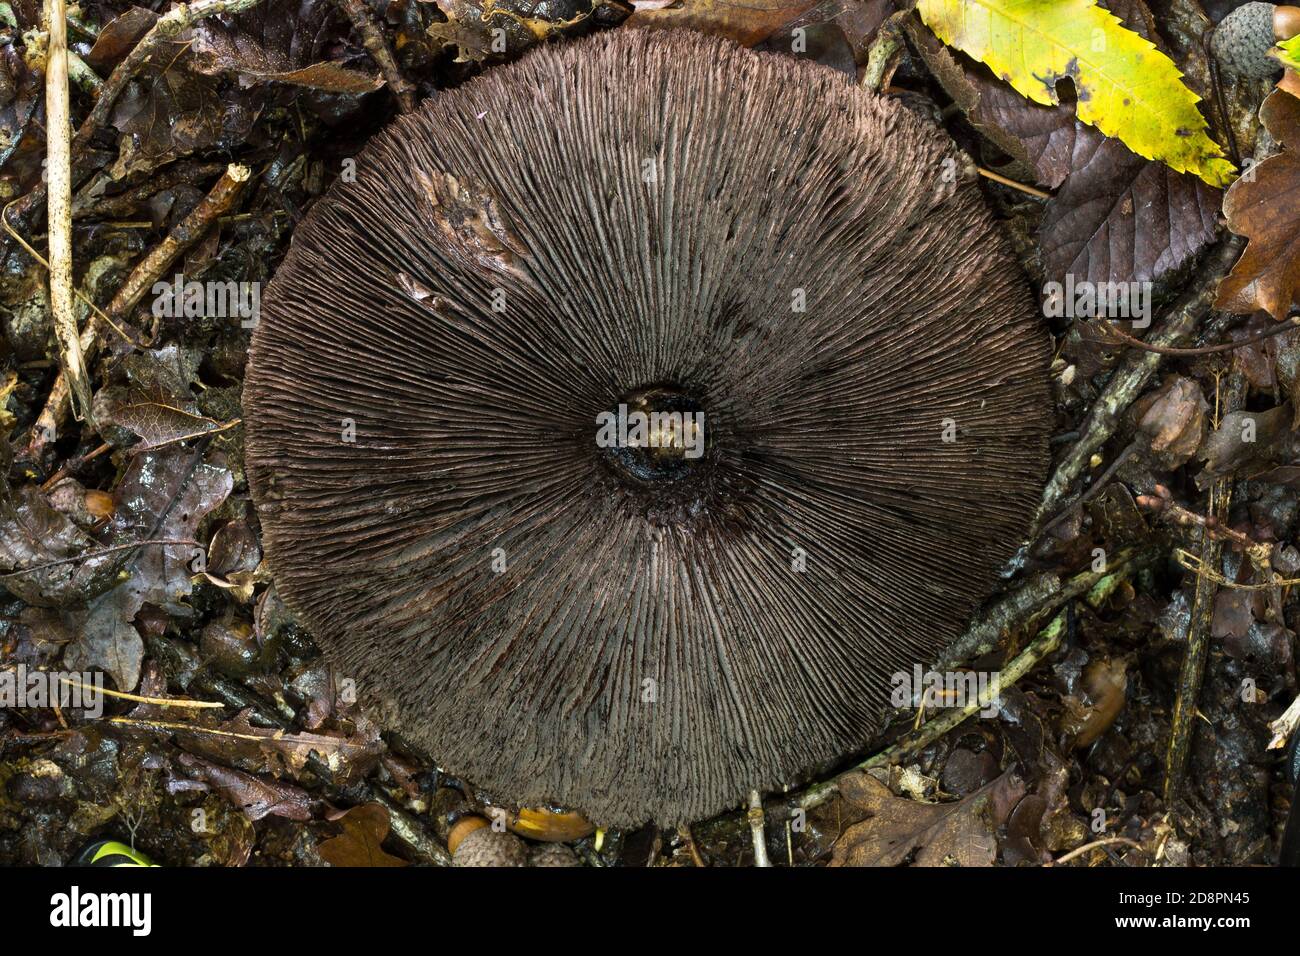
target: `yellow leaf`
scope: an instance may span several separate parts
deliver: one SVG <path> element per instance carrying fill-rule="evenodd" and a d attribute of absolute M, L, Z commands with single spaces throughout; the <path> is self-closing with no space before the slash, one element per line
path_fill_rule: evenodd
<path fill-rule="evenodd" d="M 1271 54 L 1286 66 L 1292 69 L 1300 69 L 1300 34 L 1298 36 L 1279 42 Z"/>
<path fill-rule="evenodd" d="M 998 76 L 1027 98 L 1042 105 L 1057 105 L 1056 81 L 1069 76 L 1077 92 L 1077 118 L 1120 140 L 1141 157 L 1163 161 L 1178 172 L 1192 172 L 1215 187 L 1228 184 L 1236 170 L 1206 133 L 1206 124 L 1197 107 L 1200 98 L 1185 86 L 1176 65 L 1151 42 L 1122 26 L 1119 19 L 1090 0 L 918 0 L 917 9 L 925 23 L 945 43 L 988 65 Z"/>

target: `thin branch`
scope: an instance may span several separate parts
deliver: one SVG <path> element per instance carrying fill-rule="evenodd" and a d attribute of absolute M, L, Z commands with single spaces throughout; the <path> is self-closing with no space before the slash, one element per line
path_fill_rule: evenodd
<path fill-rule="evenodd" d="M 1068 852 L 1053 861 L 1043 864 L 1044 867 L 1050 867 L 1066 863 L 1094 849 L 1110 845 L 1127 845 L 1139 850 L 1143 849 L 1141 844 L 1131 839 L 1123 837 L 1109 837 L 1093 841 Z"/>
<path fill-rule="evenodd" d="M 754 858 L 754 866 L 768 868 L 772 866 L 766 850 L 765 818 L 761 796 L 757 790 L 751 790 L 748 803 L 749 809 L 747 815 L 751 829 Z"/>
<path fill-rule="evenodd" d="M 416 107 L 415 88 L 401 73 L 393 54 L 373 18 L 369 9 L 362 0 L 335 0 L 347 16 L 362 39 L 363 44 L 384 75 L 387 86 L 396 98 L 401 112 L 410 114 Z"/>
<path fill-rule="evenodd" d="M 1092 457 L 1113 435 L 1121 413 L 1137 398 L 1159 366 L 1162 357 L 1158 352 L 1142 351 L 1127 354 L 1095 402 L 1081 430 L 1081 437 L 1063 457 L 1045 488 L 1029 538 L 1034 539 L 1038 526 L 1052 515 Z M 1190 337 L 1212 306 L 1220 279 L 1231 268 L 1245 243 L 1241 237 L 1231 236 L 1219 244 L 1207 257 L 1191 286 L 1178 300 L 1159 331 L 1152 335 L 1150 344 L 1163 347 L 1176 344 Z"/>
<path fill-rule="evenodd" d="M 151 546 L 189 546 L 202 547 L 199 542 L 189 539 L 150 539 L 97 549 L 74 556 L 58 559 L 0 574 L 0 580 L 7 579 L 48 569 L 54 567 L 93 559 L 110 554 Z"/>
<path fill-rule="evenodd" d="M 126 317 L 165 271 L 202 236 L 213 222 L 231 208 L 251 175 L 247 166 L 231 164 L 205 198 L 179 223 L 166 238 L 137 264 L 115 296 L 106 311 L 110 319 Z M 67 378 L 61 374 L 56 380 L 44 408 L 33 427 L 25 453 L 30 460 L 39 461 L 47 445 L 54 440 L 67 414 L 69 396 Z M 84 353 L 92 356 L 98 347 L 99 313 L 94 313 L 87 321 L 81 335 L 81 345 Z"/>
<path fill-rule="evenodd" d="M 1227 352 L 1258 343 L 1279 335 L 1294 331 L 1300 326 L 1300 315 L 1289 319 L 1273 328 L 1238 341 L 1209 346 L 1190 348 L 1179 348 L 1150 344 L 1133 336 L 1117 326 L 1109 323 L 1102 326 L 1108 334 L 1113 335 L 1121 339 L 1123 343 L 1135 348 L 1165 356 L 1180 357 L 1190 357 Z"/>
<path fill-rule="evenodd" d="M 105 688 L 97 688 L 72 678 L 61 676 L 60 681 L 65 684 L 85 690 L 93 690 L 108 696 L 129 701 L 160 706 L 193 709 L 225 708 L 226 704 L 216 701 L 200 701 L 181 698 L 167 698 L 138 695 Z"/>
<path fill-rule="evenodd" d="M 1170 737 L 1166 753 L 1163 798 L 1167 806 L 1179 796 L 1185 780 L 1194 722 L 1208 654 L 1217 585 L 1208 575 L 1198 575 L 1191 609 L 1186 650 L 1181 664 L 1172 716 Z M 1221 477 L 1211 485 L 1208 511 L 1220 525 L 1227 521 L 1231 481 Z M 1211 533 L 1208 525 L 1203 528 L 1200 562 L 1203 567 L 1214 568 L 1220 566 L 1222 539 Z M 1231 383 L 1221 405 L 1222 413 L 1229 413 L 1240 407 L 1247 391 L 1243 374 L 1234 371 Z"/>
<path fill-rule="evenodd" d="M 71 195 L 71 127 L 68 82 L 68 58 L 65 1 L 46 0 L 48 39 L 46 74 L 47 153 L 46 158 L 46 179 L 49 198 L 48 226 L 49 270 L 49 298 L 53 328 L 59 347 L 59 358 L 63 377 L 68 382 L 75 416 L 79 420 L 90 420 L 91 396 L 88 374 L 77 328 L 72 291 L 73 284 Z"/>

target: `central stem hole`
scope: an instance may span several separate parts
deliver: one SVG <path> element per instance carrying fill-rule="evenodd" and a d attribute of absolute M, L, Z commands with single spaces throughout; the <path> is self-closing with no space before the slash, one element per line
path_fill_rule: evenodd
<path fill-rule="evenodd" d="M 613 408 L 598 415 L 596 439 L 598 446 L 618 472 L 639 482 L 650 482 L 679 479 L 690 473 L 696 464 L 703 460 L 706 448 L 706 419 L 697 402 L 681 390 L 664 386 L 653 386 L 630 392 Z"/>

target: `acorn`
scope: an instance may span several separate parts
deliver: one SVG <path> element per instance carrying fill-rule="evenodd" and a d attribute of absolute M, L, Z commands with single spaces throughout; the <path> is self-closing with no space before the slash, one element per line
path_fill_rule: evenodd
<path fill-rule="evenodd" d="M 528 849 L 522 840 L 508 832 L 493 830 L 481 817 L 481 824 L 467 827 L 457 840 L 449 839 L 449 846 L 453 846 L 453 865 L 457 867 L 523 867 L 528 865 Z M 470 822 L 468 818 L 457 826 Z"/>
<path fill-rule="evenodd" d="M 561 843 L 546 843 L 533 848 L 529 856 L 529 867 L 578 867 L 582 865 L 572 850 L 567 846 Z"/>
<path fill-rule="evenodd" d="M 1272 78 L 1280 68 L 1279 62 L 1268 55 L 1277 40 L 1290 38 L 1300 32 L 1300 6 L 1280 6 L 1265 2 L 1250 2 L 1239 7 L 1224 17 L 1214 29 L 1210 42 L 1211 50 L 1222 67 L 1239 76 L 1261 79 Z"/>

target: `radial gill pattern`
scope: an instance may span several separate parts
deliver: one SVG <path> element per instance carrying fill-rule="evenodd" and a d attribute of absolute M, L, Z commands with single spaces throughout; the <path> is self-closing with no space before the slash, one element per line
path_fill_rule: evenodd
<path fill-rule="evenodd" d="M 624 30 L 540 50 L 433 99 L 377 136 L 302 225 L 264 301 L 247 378 L 248 470 L 277 587 L 345 677 L 352 677 L 392 727 L 499 801 L 573 806 L 604 825 L 689 822 L 803 777 L 862 747 L 879 727 L 894 673 L 928 661 L 963 628 L 1024 532 L 1047 468 L 1047 341 L 1022 278 L 959 154 L 930 122 L 824 68 L 690 33 Z M 675 413 L 691 424 L 656 441 L 626 426 L 635 412 Z"/>

